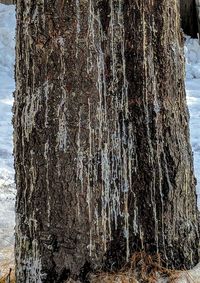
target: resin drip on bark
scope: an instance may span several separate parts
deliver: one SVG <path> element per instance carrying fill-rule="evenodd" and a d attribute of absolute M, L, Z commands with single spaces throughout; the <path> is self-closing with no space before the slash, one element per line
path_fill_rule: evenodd
<path fill-rule="evenodd" d="M 70 277 L 86 282 L 86 273 L 100 269 L 111 271 L 116 270 L 126 263 L 134 252 L 143 250 L 150 254 L 161 254 L 167 265 L 179 268 L 192 266 L 199 261 L 198 248 L 199 234 L 194 176 L 188 130 L 188 116 L 184 91 L 183 42 L 181 37 L 177 3 L 172 0 L 150 1 L 99 0 L 53 1 L 36 1 L 17 2 L 17 23 L 16 72 L 17 86 L 15 94 L 14 117 L 15 168 L 18 193 L 17 200 L 16 254 L 17 278 L 18 282 L 34 282 L 37 273 L 38 282 L 63 282 Z"/>

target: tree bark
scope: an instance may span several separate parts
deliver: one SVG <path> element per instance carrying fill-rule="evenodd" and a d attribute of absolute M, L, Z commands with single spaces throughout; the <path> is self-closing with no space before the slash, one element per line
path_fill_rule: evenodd
<path fill-rule="evenodd" d="M 15 0 L 0 0 L 0 3 L 3 4 L 10 5 L 11 4 L 15 4 Z"/>
<path fill-rule="evenodd" d="M 189 35 L 194 38 L 196 38 L 197 37 L 198 29 L 197 19 L 195 3 L 196 0 L 180 0 L 180 6 L 181 18 L 181 22 L 182 28 L 185 34 Z"/>
<path fill-rule="evenodd" d="M 59 0 L 39 1 L 17 0 L 16 84 L 14 111 L 14 145 L 17 193 L 16 214 L 16 272 L 17 282 L 63 282 L 70 277 L 87 283 L 87 274 L 98 269 L 107 270 L 118 270 L 134 252 L 143 250 L 150 254 L 160 254 L 168 266 L 178 268 L 190 268 L 199 261 L 199 234 L 196 196 L 191 147 L 189 143 L 188 118 L 184 85 L 184 71 L 183 40 L 180 32 L 179 9 L 175 0 L 146 1 L 118 0 L 63 1 Z"/>
<path fill-rule="evenodd" d="M 200 41 L 200 0 L 196 0 L 195 3 L 196 1 L 196 7 L 197 21 L 198 29 L 199 39 L 199 43 Z"/>

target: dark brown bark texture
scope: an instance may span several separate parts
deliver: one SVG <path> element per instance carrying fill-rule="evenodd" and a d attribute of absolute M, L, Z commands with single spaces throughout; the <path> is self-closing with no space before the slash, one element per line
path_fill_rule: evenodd
<path fill-rule="evenodd" d="M 14 131 L 16 182 L 17 186 L 16 221 L 16 270 L 17 282 L 63 282 L 69 277 L 87 283 L 87 272 L 99 270 L 118 270 L 134 252 L 143 250 L 150 254 L 160 253 L 168 266 L 178 268 L 184 267 L 189 268 L 198 262 L 199 233 L 194 175 L 188 129 L 188 114 L 184 86 L 184 71 L 183 42 L 180 31 L 179 8 L 174 0 L 151 1 L 147 0 L 89 0 L 47 1 L 17 0 L 16 87 L 14 109 Z"/>
<path fill-rule="evenodd" d="M 197 0 L 180 0 L 180 5 L 181 21 L 181 25 L 183 30 L 185 34 L 189 35 L 194 38 L 198 37 L 197 36 L 198 30 L 197 16 L 196 11 L 195 1 Z"/>
<path fill-rule="evenodd" d="M 198 29 L 199 39 L 199 43 L 200 41 L 200 0 L 195 0 L 196 6 L 197 21 Z"/>
<path fill-rule="evenodd" d="M 15 4 L 15 0 L 0 0 L 0 3 L 3 4 L 10 5 L 11 4 Z"/>

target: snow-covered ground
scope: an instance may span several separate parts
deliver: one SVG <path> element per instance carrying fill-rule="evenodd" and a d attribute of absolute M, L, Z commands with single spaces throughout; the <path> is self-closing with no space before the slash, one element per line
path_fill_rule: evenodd
<path fill-rule="evenodd" d="M 11 122 L 12 116 L 12 106 L 13 100 L 12 93 L 15 89 L 15 85 L 13 72 L 14 68 L 15 46 L 15 10 L 14 6 L 7 6 L 0 3 L 0 261 L 5 260 L 11 260 L 12 258 L 14 238 L 14 224 L 15 220 L 14 211 L 15 196 L 13 163 L 12 150 L 12 126 Z"/>
<path fill-rule="evenodd" d="M 194 160 L 195 174 L 197 178 L 197 185 L 198 203 L 200 208 L 200 46 L 197 39 L 191 39 L 190 37 L 186 37 L 185 49 L 186 61 L 186 81 L 187 99 L 189 108 L 190 116 L 190 125 L 191 141 L 194 154 Z"/>
<path fill-rule="evenodd" d="M 15 87 L 13 71 L 14 67 L 15 26 L 15 10 L 14 6 L 7 6 L 0 3 L 0 262 L 7 254 L 8 260 L 11 256 L 14 239 L 14 207 L 15 191 L 13 183 L 14 177 L 12 149 L 12 126 L 11 122 L 12 116 L 12 101 L 13 103 L 12 93 Z M 194 153 L 195 167 L 196 176 L 198 181 L 199 206 L 200 204 L 200 47 L 197 40 L 190 39 L 189 37 L 186 37 L 185 51 L 186 57 L 186 83 L 188 103 L 190 112 L 190 120 L 191 140 Z"/>

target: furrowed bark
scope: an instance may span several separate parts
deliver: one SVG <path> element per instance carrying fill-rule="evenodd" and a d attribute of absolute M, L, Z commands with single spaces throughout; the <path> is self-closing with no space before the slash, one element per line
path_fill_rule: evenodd
<path fill-rule="evenodd" d="M 87 273 L 99 270 L 117 270 L 126 263 L 134 252 L 144 250 L 150 254 L 160 253 L 167 266 L 178 268 L 190 268 L 199 261 L 199 234 L 195 186 L 191 148 L 189 143 L 188 118 L 184 85 L 184 69 L 183 40 L 180 31 L 179 8 L 174 0 L 149 1 L 115 0 L 83 1 L 39 1 L 17 0 L 16 87 L 14 109 L 14 131 L 16 182 L 17 188 L 16 219 L 16 272 L 17 282 L 63 282 L 70 277 L 87 283 Z"/>

